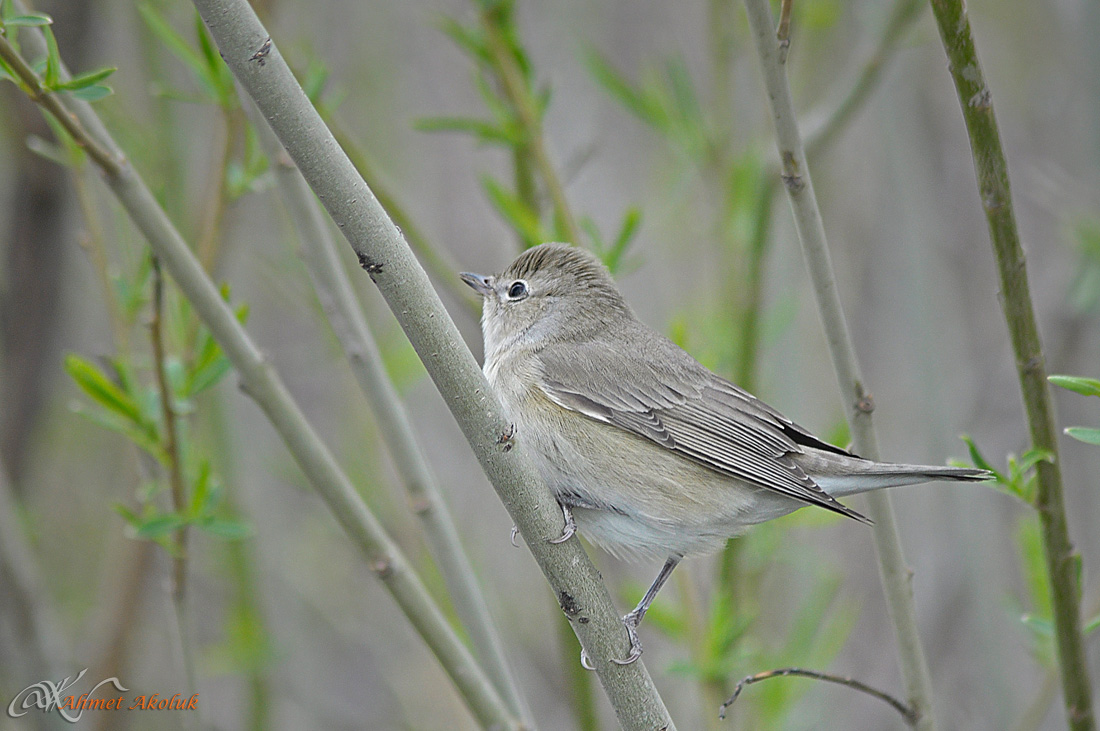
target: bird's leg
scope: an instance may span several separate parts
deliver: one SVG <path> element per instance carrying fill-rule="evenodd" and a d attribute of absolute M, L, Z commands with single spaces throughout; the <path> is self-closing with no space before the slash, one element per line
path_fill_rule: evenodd
<path fill-rule="evenodd" d="M 558 544 L 563 543 L 574 535 L 577 530 L 577 525 L 570 509 L 566 504 L 558 503 L 563 513 L 565 524 L 561 536 L 557 538 L 548 540 L 552 544 Z"/>
<path fill-rule="evenodd" d="M 637 606 L 621 619 L 627 630 L 630 643 L 630 650 L 626 658 L 622 660 L 612 659 L 616 664 L 627 665 L 636 661 L 642 655 L 642 648 L 637 632 L 637 628 L 660 590 L 682 558 L 678 555 L 673 555 L 668 558 L 661 570 Z"/>

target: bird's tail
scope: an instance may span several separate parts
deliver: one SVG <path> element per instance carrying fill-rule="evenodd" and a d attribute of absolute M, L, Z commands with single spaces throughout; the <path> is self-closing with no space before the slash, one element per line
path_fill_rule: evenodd
<path fill-rule="evenodd" d="M 880 489 L 942 480 L 953 481 L 978 482 L 991 479 L 993 474 L 983 469 L 925 465 L 912 465 L 877 462 L 808 448 L 804 454 L 798 455 L 797 460 L 810 477 L 830 496 L 839 497 Z"/>

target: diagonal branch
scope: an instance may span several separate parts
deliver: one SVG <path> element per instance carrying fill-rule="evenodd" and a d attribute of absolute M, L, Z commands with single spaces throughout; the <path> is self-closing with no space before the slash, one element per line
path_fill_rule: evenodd
<path fill-rule="evenodd" d="M 530 715 L 508 663 L 489 608 L 458 535 L 456 525 L 442 497 L 440 483 L 420 445 L 407 412 L 384 366 L 382 355 L 372 335 L 349 278 L 340 261 L 339 252 L 323 213 L 309 188 L 267 124 L 257 113 L 254 121 L 264 147 L 275 168 L 279 185 L 299 236 L 306 264 L 323 308 L 375 418 L 380 434 L 401 475 L 410 506 L 423 523 L 425 538 L 440 569 L 458 613 L 469 632 L 477 655 L 515 715 L 526 718 Z M 255 107 L 244 99 L 251 112 Z"/>
<path fill-rule="evenodd" d="M 775 26 L 768 0 L 745 0 L 751 30 L 757 47 L 776 131 L 776 138 L 782 169 L 782 178 L 787 191 L 841 393 L 857 452 L 870 460 L 878 457 L 877 439 L 871 422 L 872 400 L 863 383 L 849 330 L 841 305 L 825 234 L 816 200 L 796 119 L 789 84 L 774 30 Z M 906 565 L 889 496 L 881 492 L 866 495 L 869 514 L 875 524 L 873 530 L 881 578 L 899 649 L 899 659 L 909 701 L 919 717 L 917 727 L 923 731 L 933 729 L 931 681 L 918 632 L 911 585 L 912 572 Z"/>
<path fill-rule="evenodd" d="M 477 718 L 484 726 L 514 729 L 520 725 L 450 625 L 403 554 L 371 512 L 312 427 L 269 362 L 264 358 L 140 176 L 134 171 L 88 104 L 73 99 L 71 113 L 56 95 L 45 90 L 32 70 L 29 76 L 20 75 L 35 100 L 52 114 L 58 113 L 68 120 L 66 127 L 84 147 L 101 151 L 92 158 L 101 165 L 107 184 L 135 223 L 237 370 L 244 390 L 260 405 L 306 475 L 356 545 L 363 551 L 370 565 L 443 666 Z M 21 37 L 27 48 L 43 53 L 45 41 L 33 31 Z M 4 36 L 0 35 L 0 57 L 16 59 L 30 69 Z"/>
<path fill-rule="evenodd" d="M 499 403 L 427 277 L 400 234 L 340 148 L 297 83 L 273 41 L 245 0 L 194 0 L 230 69 L 260 108 L 303 175 L 339 227 L 402 326 L 516 524 L 520 529 L 596 669 L 621 723 L 626 729 L 672 727 L 672 722 L 643 663 L 620 666 L 611 661 L 624 655 L 629 641 L 604 584 L 576 539 L 554 546 L 547 541 L 561 534 L 561 512 L 525 454 L 522 433 L 513 439 L 502 439 L 510 430 Z"/>

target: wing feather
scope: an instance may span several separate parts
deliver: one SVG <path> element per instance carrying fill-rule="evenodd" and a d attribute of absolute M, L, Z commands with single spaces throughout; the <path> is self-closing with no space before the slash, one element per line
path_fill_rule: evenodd
<path fill-rule="evenodd" d="M 821 441 L 744 390 L 716 376 L 672 342 L 646 332 L 649 337 L 636 339 L 647 347 L 624 353 L 595 340 L 563 347 L 549 347 L 539 351 L 543 389 L 547 396 L 563 407 L 637 434 L 719 473 L 764 488 L 856 518 L 866 520 L 825 493 L 791 457 L 807 446 L 843 454 L 848 453 Z"/>

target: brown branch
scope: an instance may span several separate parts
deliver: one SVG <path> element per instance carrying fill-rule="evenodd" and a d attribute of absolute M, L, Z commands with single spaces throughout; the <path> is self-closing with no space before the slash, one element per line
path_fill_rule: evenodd
<path fill-rule="evenodd" d="M 839 676 L 803 668 L 790 667 L 766 671 L 745 677 L 737 684 L 731 697 L 720 706 L 719 718 L 725 719 L 726 711 L 737 699 L 744 687 L 754 683 L 776 677 L 799 676 L 842 685 L 867 694 L 886 702 L 901 714 L 907 725 L 914 727 L 919 719 L 917 711 L 892 695 L 849 677 Z"/>

